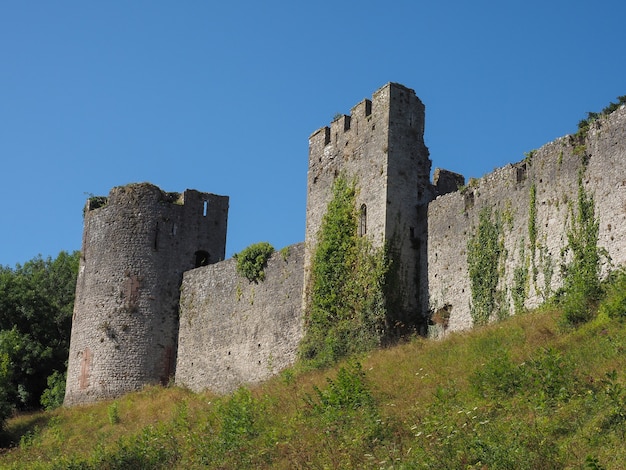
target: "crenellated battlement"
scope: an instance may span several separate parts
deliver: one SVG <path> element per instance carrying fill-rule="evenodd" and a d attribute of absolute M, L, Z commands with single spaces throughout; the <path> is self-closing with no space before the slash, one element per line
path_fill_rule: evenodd
<path fill-rule="evenodd" d="M 356 120 L 361 121 L 371 115 L 372 111 L 372 101 L 368 99 L 365 99 L 356 105 L 351 109 L 351 114 Z"/>
<path fill-rule="evenodd" d="M 348 132 L 358 134 L 372 132 L 376 132 L 376 125 L 372 121 L 387 115 L 392 100 L 397 101 L 394 106 L 408 107 L 408 113 L 418 119 L 421 114 L 423 123 L 424 106 L 416 96 L 414 90 L 396 83 L 390 82 L 373 93 L 372 99 L 364 99 L 351 108 L 349 115 L 343 113 L 331 121 L 329 125 L 318 129 L 309 136 L 310 146 L 317 148 L 323 147 L 331 143 L 337 143 L 344 140 L 342 135 Z M 421 128 L 422 136 L 424 128 L 422 124 Z"/>

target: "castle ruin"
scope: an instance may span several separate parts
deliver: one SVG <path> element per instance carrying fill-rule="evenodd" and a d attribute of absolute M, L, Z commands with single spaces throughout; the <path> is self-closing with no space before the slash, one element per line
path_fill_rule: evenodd
<path fill-rule="evenodd" d="M 152 184 L 133 184 L 112 189 L 108 198 L 89 198 L 85 210 L 84 231 L 71 332 L 65 404 L 70 405 L 111 398 L 151 383 L 167 384 L 174 373 L 178 338 L 179 291 L 183 273 L 197 267 L 224 260 L 227 219 L 228 198 L 190 190 L 183 194 L 165 193 Z"/>
<path fill-rule="evenodd" d="M 235 260 L 224 260 L 228 203 L 227 197 L 187 190 L 184 194 L 166 193 L 147 183 L 114 188 L 107 198 L 90 198 L 86 206 L 84 236 L 73 320 L 65 404 L 74 405 L 118 396 L 149 384 L 174 382 L 192 389 L 228 393 L 243 384 L 263 381 L 295 362 L 304 327 L 304 288 L 313 249 L 335 178 L 341 174 L 355 179 L 358 188 L 359 234 L 370 238 L 375 246 L 387 246 L 399 280 L 392 290 L 401 299 L 398 310 L 390 313 L 394 322 L 434 336 L 473 326 L 467 247 L 485 207 L 500 218 L 503 250 L 500 285 L 504 308 L 514 312 L 513 292 L 520 272 L 526 271 L 523 306 L 534 307 L 563 284 L 558 266 L 567 261 L 562 256 L 573 202 L 577 196 L 579 178 L 594 199 L 600 223 L 600 245 L 606 249 L 615 265 L 626 263 L 626 172 L 626 111 L 623 107 L 593 123 L 582 144 L 569 136 L 551 142 L 521 162 L 501 168 L 465 186 L 463 176 L 437 168 L 431 183 L 431 161 L 424 140 L 424 106 L 412 89 L 391 82 L 329 124 L 310 135 L 305 242 L 274 253 L 267 264 L 265 281 L 253 283 L 237 274 Z"/>

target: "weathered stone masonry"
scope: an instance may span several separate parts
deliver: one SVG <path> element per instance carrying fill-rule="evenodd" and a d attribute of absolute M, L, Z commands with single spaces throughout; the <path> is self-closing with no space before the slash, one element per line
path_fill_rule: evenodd
<path fill-rule="evenodd" d="M 424 306 L 428 303 L 422 273 L 425 273 L 427 240 L 426 206 L 435 196 L 457 188 L 458 183 L 462 184 L 462 176 L 443 170 L 438 171 L 435 185 L 430 183 L 431 160 L 423 139 L 425 121 L 424 106 L 413 90 L 390 82 L 375 92 L 370 100 L 364 100 L 351 109 L 351 115 L 343 115 L 335 119 L 330 126 L 319 129 L 310 136 L 306 224 L 306 267 L 310 262 L 323 216 L 330 201 L 333 182 L 338 175 L 354 178 L 357 186 L 357 207 L 361 213 L 360 232 L 370 238 L 377 247 L 388 245 L 392 262 L 397 275 L 397 284 L 394 289 L 399 311 L 393 311 L 391 320 L 415 327 L 426 323 Z"/>
<path fill-rule="evenodd" d="M 65 405 L 74 405 L 117 396 L 152 383 L 167 383 L 174 374 L 178 333 L 178 310 L 179 288 L 183 273 L 199 265 L 220 261 L 224 258 L 228 203 L 227 197 L 189 190 L 183 194 L 165 193 L 155 186 L 145 183 L 113 188 L 107 198 L 89 199 L 85 211 L 85 225 L 72 327 Z M 96 207 L 96 201 L 103 206 Z"/>
<path fill-rule="evenodd" d="M 428 284 L 431 310 L 436 311 L 444 308 L 449 312 L 448 330 L 466 329 L 472 326 L 470 311 L 471 297 L 467 258 L 467 241 L 476 231 L 480 211 L 486 207 L 499 214 L 502 222 L 502 236 L 504 243 L 504 268 L 501 285 L 512 313 L 513 305 L 511 292 L 514 286 L 514 273 L 516 269 L 527 269 L 528 293 L 525 302 L 526 307 L 534 307 L 543 302 L 546 296 L 562 286 L 560 265 L 568 261 L 560 255 L 566 246 L 571 208 L 576 206 L 579 174 L 582 174 L 585 191 L 593 196 L 599 221 L 599 245 L 607 250 L 614 265 L 626 264 L 626 109 L 622 108 L 592 124 L 583 147 L 571 136 L 560 138 L 535 151 L 524 161 L 498 169 L 478 180 L 472 182 L 462 191 L 439 197 L 428 206 Z M 535 211 L 536 243 L 532 247 L 529 232 L 529 225 L 531 217 L 531 192 L 535 192 Z"/>
<path fill-rule="evenodd" d="M 235 259 L 185 272 L 181 295 L 178 358 L 176 369 L 176 384 L 198 391 L 206 389 L 221 393 L 228 393 L 244 383 L 255 383 L 266 379 L 295 362 L 299 343 L 303 335 L 302 299 L 304 248 L 302 243 L 274 253 L 265 268 L 265 280 L 258 283 L 251 282 L 237 273 Z"/>
<path fill-rule="evenodd" d="M 523 304 L 528 307 L 536 306 L 563 284 L 560 273 L 572 204 L 576 204 L 579 174 L 588 193 L 593 194 L 600 223 L 599 244 L 609 252 L 614 265 L 626 264 L 626 111 L 624 107 L 592 124 L 583 147 L 569 135 L 546 145 L 521 162 L 500 168 L 458 190 L 464 183 L 463 176 L 437 168 L 430 183 L 431 161 L 423 140 L 424 106 L 411 89 L 390 82 L 344 115 L 310 135 L 305 242 L 274 253 L 268 263 L 264 282 L 252 283 L 237 274 L 235 259 L 223 261 L 229 198 L 187 189 L 184 194 L 166 193 L 147 183 L 114 188 L 107 198 L 91 198 L 86 206 L 83 248 L 76 293 L 65 402 L 66 406 L 115 397 L 153 383 L 165 383 L 175 375 L 175 383 L 197 390 L 208 389 L 225 394 L 242 384 L 260 382 L 293 363 L 303 334 L 306 277 L 322 218 L 331 197 L 332 183 L 339 174 L 355 179 L 358 187 L 359 232 L 378 246 L 387 245 L 398 275 L 394 293 L 400 296 L 399 311 L 390 312 L 392 319 L 418 328 L 431 319 L 431 330 L 437 334 L 472 327 L 470 283 L 467 258 L 468 242 L 477 231 L 480 211 L 487 207 L 500 220 L 503 251 L 499 285 L 509 311 L 514 312 L 513 290 L 520 277 L 525 279 Z"/>

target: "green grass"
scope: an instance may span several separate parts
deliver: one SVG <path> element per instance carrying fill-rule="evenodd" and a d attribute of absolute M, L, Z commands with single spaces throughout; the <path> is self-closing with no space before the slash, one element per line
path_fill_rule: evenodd
<path fill-rule="evenodd" d="M 111 401 L 93 405 L 18 416 L 8 420 L 4 443 L 12 442 L 0 456 L 0 468 L 174 468 L 276 468 L 281 469 L 304 468 L 513 468 L 517 469 L 586 468 L 622 469 L 626 460 L 626 375 L 626 325 L 621 318 L 602 314 L 578 328 L 562 329 L 562 311 L 548 309 L 521 315 L 468 332 L 452 334 L 440 342 L 415 338 L 403 344 L 348 360 L 333 369 L 300 373 L 293 369 L 256 388 L 240 390 L 228 398 L 194 393 L 183 389 L 154 387 Z"/>

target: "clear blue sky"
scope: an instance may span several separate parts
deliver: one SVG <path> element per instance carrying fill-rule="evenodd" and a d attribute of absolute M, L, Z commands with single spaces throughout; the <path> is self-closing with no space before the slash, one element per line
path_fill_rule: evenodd
<path fill-rule="evenodd" d="M 89 194 L 106 195 L 112 186 L 149 181 L 170 192 L 190 188 L 231 196 L 227 257 L 256 241 L 268 241 L 278 248 L 304 240 L 308 135 L 391 80 L 413 88 L 426 106 L 426 139 L 434 166 L 478 177 L 501 165 L 523 159 L 523 153 L 575 130 L 579 120 L 626 93 L 626 4 L 623 0 L 461 1 L 351 1 L 331 2 L 263 1 L 57 1 L 3 2 L 0 8 L 0 221 L 0 264 L 13 266 L 39 255 L 55 257 L 59 251 L 80 249 L 83 205 Z"/>

